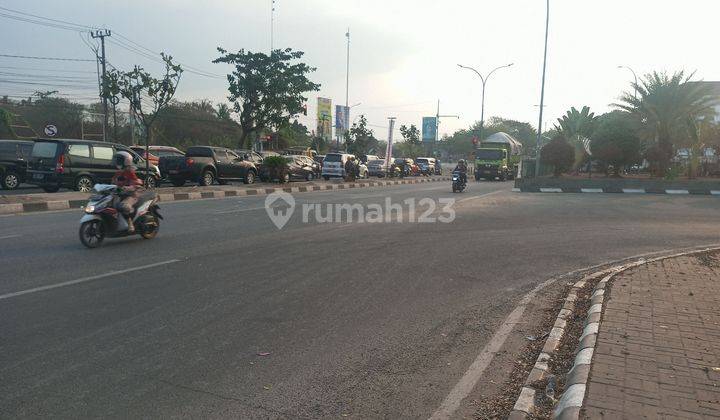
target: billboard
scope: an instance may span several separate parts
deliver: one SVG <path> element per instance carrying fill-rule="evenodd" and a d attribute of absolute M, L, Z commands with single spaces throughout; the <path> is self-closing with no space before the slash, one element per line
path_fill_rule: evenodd
<path fill-rule="evenodd" d="M 422 142 L 435 142 L 437 135 L 437 117 L 423 117 L 422 122 Z"/>
<path fill-rule="evenodd" d="M 336 136 L 341 138 L 344 136 L 345 132 L 349 130 L 349 107 L 338 105 L 336 107 L 335 118 Z"/>
<path fill-rule="evenodd" d="M 323 138 L 329 142 L 332 138 L 332 104 L 331 99 L 318 97 L 317 118 L 317 130 L 318 136 Z"/>

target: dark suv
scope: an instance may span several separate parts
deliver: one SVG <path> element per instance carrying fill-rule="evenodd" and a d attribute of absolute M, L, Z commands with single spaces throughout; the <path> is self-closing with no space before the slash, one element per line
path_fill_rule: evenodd
<path fill-rule="evenodd" d="M 7 190 L 13 190 L 19 187 L 20 184 L 25 182 L 27 166 L 27 162 L 30 157 L 33 146 L 33 141 L 7 140 L 0 140 L 0 187 Z"/>
<path fill-rule="evenodd" d="M 108 142 L 67 139 L 41 139 L 34 142 L 31 157 L 28 162 L 27 182 L 41 187 L 47 192 L 56 192 L 61 188 L 68 188 L 83 192 L 89 192 L 96 183 L 110 183 L 112 177 L 117 170 L 112 160 L 116 152 L 125 151 L 132 155 L 137 169 L 138 176 L 143 179 L 148 187 L 154 187 L 159 179 L 155 167 L 151 167 L 149 177 L 146 173 L 144 160 L 126 146 Z"/>

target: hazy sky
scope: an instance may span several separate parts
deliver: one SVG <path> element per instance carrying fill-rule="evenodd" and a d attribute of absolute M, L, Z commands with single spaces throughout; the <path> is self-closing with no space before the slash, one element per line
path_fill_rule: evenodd
<path fill-rule="evenodd" d="M 351 28 L 350 104 L 362 103 L 353 110 L 352 117 L 365 113 L 380 139 L 386 137 L 387 116 L 398 116 L 398 124 L 420 124 L 422 116 L 434 116 L 439 98 L 443 114 L 460 114 L 460 119 L 444 119 L 440 131 L 446 134 L 480 120 L 480 81 L 473 73 L 457 68 L 457 63 L 473 66 L 484 73 L 497 66 L 513 62 L 515 66 L 496 72 L 487 84 L 485 119 L 495 115 L 538 124 L 545 0 L 442 0 L 275 0 L 275 46 L 303 50 L 307 63 L 318 68 L 311 78 L 323 86 L 319 94 L 310 94 L 309 111 L 314 114 L 317 95 L 333 98 L 333 105 L 345 103 L 345 31 Z M 717 53 L 717 18 L 720 14 L 720 0 L 552 0 L 546 93 L 546 122 L 548 127 L 571 106 L 589 105 L 596 113 L 605 112 L 632 79 L 632 74 L 617 65 L 632 66 L 639 75 L 652 70 L 690 70 L 703 80 L 720 80 Z M 106 27 L 116 32 L 107 46 L 108 61 L 117 67 L 128 69 L 137 63 L 155 71 L 159 65 L 117 44 L 130 45 L 119 34 L 153 51 L 166 51 L 184 64 L 220 75 L 227 73 L 227 66 L 212 64 L 216 47 L 269 51 L 270 39 L 270 0 L 91 0 L 2 0 L 0 7 L 85 25 Z M 7 83 L 7 79 L 51 83 L 34 75 L 49 74 L 60 83 L 73 85 L 59 90 L 79 98 L 96 95 L 92 82 L 94 62 L 57 62 L 0 57 L 0 94 L 23 94 L 52 86 Z M 0 18 L 1 54 L 93 59 L 93 54 L 78 33 Z M 210 99 L 218 103 L 225 100 L 227 84 L 223 77 L 211 78 L 185 73 L 177 96 L 181 99 Z M 300 119 L 314 130 L 312 116 Z"/>

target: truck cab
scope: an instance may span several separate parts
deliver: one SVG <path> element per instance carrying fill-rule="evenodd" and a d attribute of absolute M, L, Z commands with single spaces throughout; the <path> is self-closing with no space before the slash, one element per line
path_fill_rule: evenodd
<path fill-rule="evenodd" d="M 481 179 L 493 180 L 498 177 L 502 182 L 512 178 L 512 168 L 509 167 L 509 158 L 507 149 L 499 147 L 482 147 L 475 150 L 475 179 L 479 181 Z"/>

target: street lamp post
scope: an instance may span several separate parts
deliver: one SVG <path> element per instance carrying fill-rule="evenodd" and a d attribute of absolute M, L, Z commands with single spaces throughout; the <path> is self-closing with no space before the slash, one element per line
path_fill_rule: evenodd
<path fill-rule="evenodd" d="M 635 83 L 634 85 L 635 99 L 637 99 L 637 95 L 638 89 L 637 90 L 638 84 L 638 78 L 636 73 L 631 67 L 627 66 L 620 65 L 619 67 L 618 65 L 618 69 L 626 69 L 633 73 Z"/>
<path fill-rule="evenodd" d="M 540 152 L 542 139 L 544 102 L 545 86 L 547 59 L 547 48 L 548 44 L 549 22 L 550 0 L 546 0 L 546 22 L 544 46 L 544 52 L 543 65 L 541 89 L 541 95 L 540 104 L 538 130 L 536 144 L 535 177 L 538 177 L 540 172 Z"/>
<path fill-rule="evenodd" d="M 481 114 L 480 128 L 479 137 L 481 141 L 482 139 L 484 124 L 484 118 L 485 96 L 485 90 L 487 82 L 492 74 L 496 71 L 500 69 L 509 67 L 514 65 L 514 62 L 506 65 L 500 66 L 494 69 L 487 74 L 487 77 L 483 77 L 481 73 L 476 69 L 471 67 L 458 64 L 458 67 L 470 70 L 476 73 L 480 77 L 482 84 Z"/>

